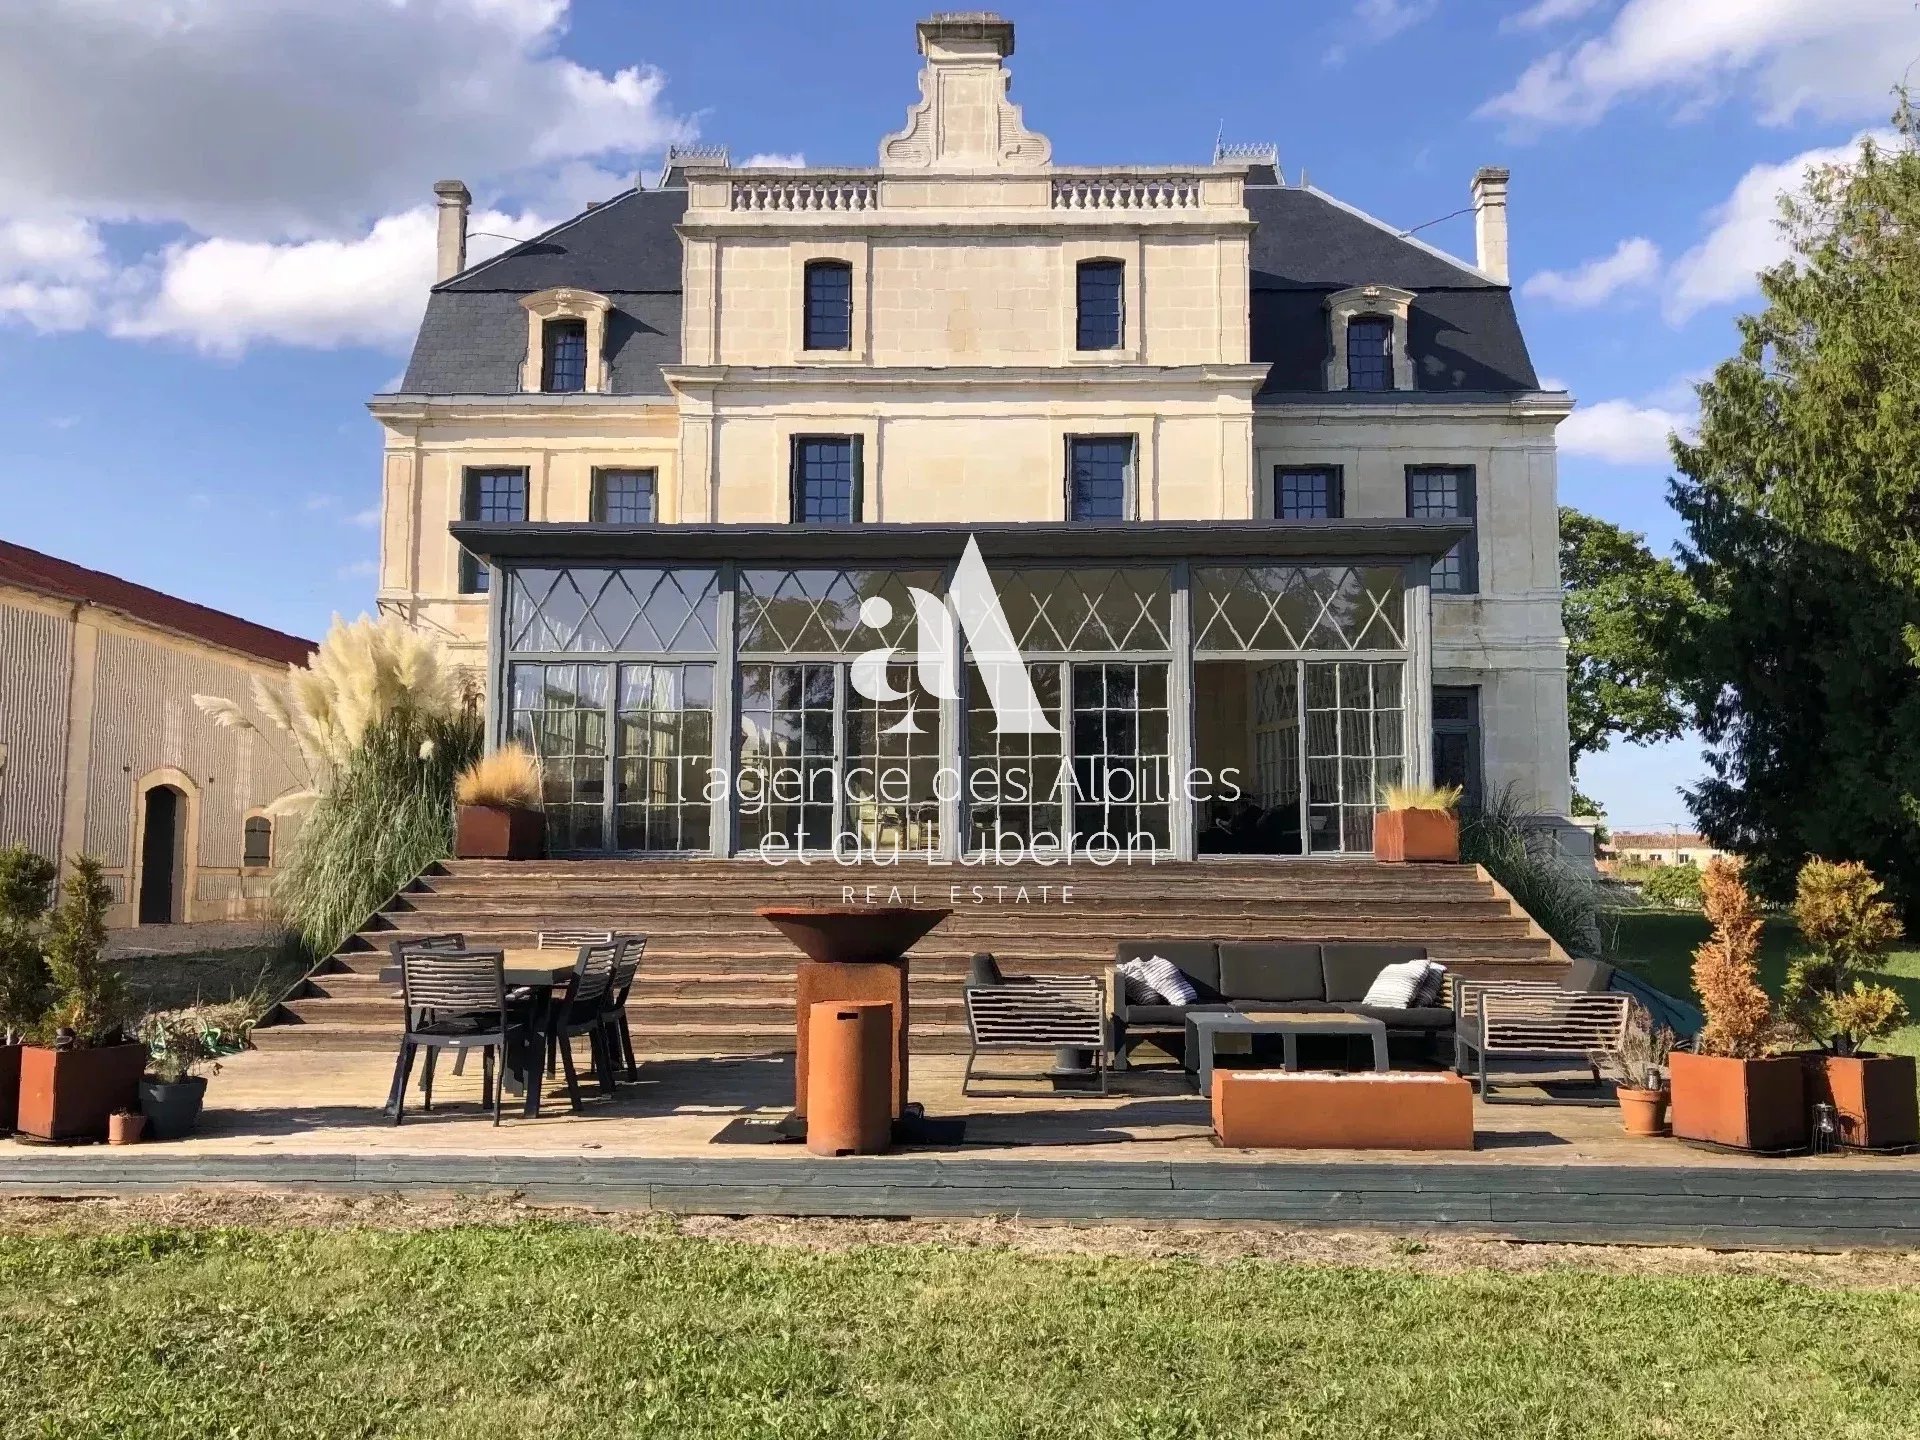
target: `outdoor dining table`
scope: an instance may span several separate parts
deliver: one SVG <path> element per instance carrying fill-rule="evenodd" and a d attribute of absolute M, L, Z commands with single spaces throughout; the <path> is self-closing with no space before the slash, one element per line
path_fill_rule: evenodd
<path fill-rule="evenodd" d="M 554 991 L 564 988 L 575 970 L 579 956 L 576 947 L 543 949 L 528 947 L 503 950 L 505 989 L 530 991 L 528 1042 L 524 1053 L 528 1062 L 520 1077 L 524 1085 L 523 1115 L 530 1118 L 538 1115 L 541 1097 L 541 1083 L 546 1069 L 546 1038 L 552 1012 Z M 400 966 L 388 966 L 379 971 L 380 982 L 398 984 L 403 979 Z M 401 1082 L 397 1076 L 385 1104 L 385 1113 L 392 1114 L 399 1103 Z M 508 1069 L 503 1058 L 501 1080 L 504 1084 Z"/>

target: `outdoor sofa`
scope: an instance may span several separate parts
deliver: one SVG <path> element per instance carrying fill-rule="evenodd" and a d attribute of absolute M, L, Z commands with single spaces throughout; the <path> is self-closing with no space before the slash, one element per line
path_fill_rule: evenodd
<path fill-rule="evenodd" d="M 1357 943 L 1332 944 L 1242 941 L 1145 940 L 1120 942 L 1105 978 L 1114 1069 L 1125 1069 L 1130 1049 L 1148 1039 L 1183 1057 L 1187 1014 L 1206 1011 L 1273 1012 L 1343 1012 L 1381 1020 L 1390 1039 L 1410 1037 L 1439 1056 L 1450 1054 L 1456 1018 L 1450 1005 L 1398 1008 L 1369 1007 L 1360 1002 L 1386 965 L 1428 958 L 1424 947 Z M 1118 965 L 1158 956 L 1170 962 L 1190 980 L 1198 996 L 1190 1005 L 1129 1003 Z"/>

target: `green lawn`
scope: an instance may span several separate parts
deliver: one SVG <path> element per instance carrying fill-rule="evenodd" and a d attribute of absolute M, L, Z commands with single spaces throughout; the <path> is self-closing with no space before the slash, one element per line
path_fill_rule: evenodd
<path fill-rule="evenodd" d="M 149 1229 L 86 1237 L 37 1233 L 0 1237 L 0 1430 L 9 1436 L 488 1436 L 809 1437 L 1391 1437 L 1395 1440 L 1803 1437 L 1909 1437 L 1920 1408 L 1920 1291 L 1827 1290 L 1749 1277 L 1650 1278 L 1585 1272 L 1433 1274 L 1278 1264 L 1037 1257 L 1000 1250 L 897 1246 L 823 1253 L 557 1223 L 421 1231 Z"/>
<path fill-rule="evenodd" d="M 1637 972 L 1656 987 L 1678 997 L 1697 1000 L 1690 981 L 1693 951 L 1710 933 L 1706 920 L 1699 913 L 1647 910 L 1613 912 L 1602 932 L 1618 924 L 1608 958 Z M 1881 978 L 1903 996 L 1913 1023 L 1877 1045 L 1878 1049 L 1920 1056 L 1920 948 L 1891 951 Z M 1788 917 L 1770 917 L 1764 924 L 1760 977 L 1770 992 L 1777 996 L 1786 974 L 1789 957 L 1797 945 L 1797 931 Z"/>

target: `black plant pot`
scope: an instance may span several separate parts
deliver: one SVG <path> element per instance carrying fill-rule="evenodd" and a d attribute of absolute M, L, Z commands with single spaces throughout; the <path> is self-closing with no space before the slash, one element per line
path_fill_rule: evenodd
<path fill-rule="evenodd" d="M 205 1077 L 193 1076 L 173 1084 L 143 1079 L 139 1086 L 140 1108 L 149 1120 L 149 1138 L 160 1140 L 181 1139 L 193 1132 L 201 1114 L 207 1082 Z"/>

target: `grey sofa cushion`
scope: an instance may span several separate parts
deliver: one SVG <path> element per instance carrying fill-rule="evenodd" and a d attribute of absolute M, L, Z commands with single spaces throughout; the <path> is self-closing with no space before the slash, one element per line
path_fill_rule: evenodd
<path fill-rule="evenodd" d="M 1352 1014 L 1382 1021 L 1390 1031 L 1420 1030 L 1425 1031 L 1451 1031 L 1454 1027 L 1454 1015 L 1451 1008 L 1442 1006 L 1395 1008 L 1372 1007 L 1350 1003 L 1333 1007 Z"/>
<path fill-rule="evenodd" d="M 1327 999 L 1319 944 L 1227 941 L 1219 943 L 1220 993 L 1233 1000 L 1284 1002 Z"/>
<path fill-rule="evenodd" d="M 1325 1000 L 1279 1001 L 1242 1000 L 1235 1003 L 1233 1008 L 1250 1015 L 1298 1013 L 1303 1014 L 1344 1013 L 1355 1007 Z"/>
<path fill-rule="evenodd" d="M 1331 1001 L 1357 1003 L 1364 998 L 1373 981 L 1386 965 L 1427 958 L 1425 947 L 1382 944 L 1346 943 L 1321 946 L 1325 981 L 1325 997 Z"/>
<path fill-rule="evenodd" d="M 1159 955 L 1169 961 L 1193 982 L 1200 1003 L 1221 1001 L 1219 959 L 1216 945 L 1210 941 L 1163 939 L 1157 940 L 1123 941 L 1116 945 L 1115 965 L 1134 959 L 1147 960 Z"/>
<path fill-rule="evenodd" d="M 1163 1005 L 1128 1005 L 1125 1018 L 1129 1024 L 1153 1024 L 1182 1025 L 1187 1015 L 1198 1013 L 1221 1013 L 1230 1011 L 1235 1008 L 1225 1003 L 1200 1003 L 1189 1006 Z"/>

